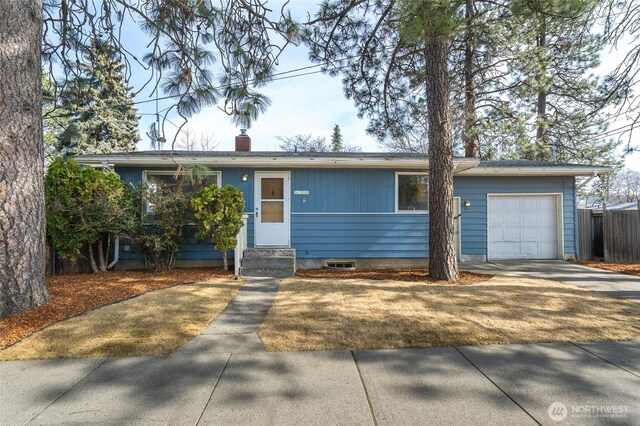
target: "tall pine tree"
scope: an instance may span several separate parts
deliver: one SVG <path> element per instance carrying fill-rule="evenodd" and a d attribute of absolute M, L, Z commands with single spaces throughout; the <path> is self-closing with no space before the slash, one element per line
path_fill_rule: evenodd
<path fill-rule="evenodd" d="M 140 139 L 138 129 L 139 118 L 133 103 L 133 94 L 126 80 L 124 70 L 125 66 L 117 52 L 105 42 L 97 41 L 85 54 L 86 61 L 78 65 L 78 75 L 69 81 L 66 88 L 62 93 L 62 101 L 63 109 L 67 110 L 70 117 L 68 125 L 58 138 L 58 150 L 65 155 L 105 153 L 135 150 L 136 144 Z"/>
<path fill-rule="evenodd" d="M 600 163 L 615 164 L 615 146 L 612 140 L 598 137 L 605 132 L 610 116 L 603 108 L 614 105 L 618 97 L 607 97 L 605 81 L 595 76 L 594 71 L 599 65 L 599 51 L 602 47 L 601 38 L 589 32 L 589 12 L 595 5 L 594 0 L 579 0 L 559 3 L 553 0 L 521 0 L 512 2 L 514 14 L 511 19 L 513 32 L 518 34 L 518 44 L 510 44 L 509 53 L 513 88 L 508 92 L 513 104 L 517 106 L 524 128 L 523 137 L 513 140 L 511 155 L 519 158 L 590 163 L 596 157 Z"/>
<path fill-rule="evenodd" d="M 343 151 L 344 146 L 343 145 L 343 139 L 339 125 L 336 124 L 333 129 L 333 132 L 331 138 L 331 147 L 333 152 L 339 152 Z"/>

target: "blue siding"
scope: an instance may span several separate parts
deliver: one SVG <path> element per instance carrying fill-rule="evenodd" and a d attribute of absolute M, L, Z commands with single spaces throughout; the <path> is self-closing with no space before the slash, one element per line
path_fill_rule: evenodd
<path fill-rule="evenodd" d="M 222 185 L 230 184 L 242 190 L 245 197 L 245 212 L 249 214 L 247 227 L 248 245 L 253 247 L 253 239 L 254 235 L 253 224 L 253 172 L 251 169 L 239 168 L 211 168 L 212 171 L 222 171 Z M 221 259 L 222 257 L 220 252 L 214 249 L 213 244 L 207 241 L 200 241 L 193 236 L 193 229 L 186 231 L 192 235 L 186 238 L 178 258 L 186 260 L 200 260 Z M 116 171 L 124 182 L 134 184 L 142 182 L 142 171 L 146 169 L 153 170 L 176 170 L 174 168 L 148 166 L 146 167 L 116 167 Z M 120 255 L 121 259 L 129 259 L 134 260 L 141 258 L 137 253 L 130 251 L 124 251 L 124 245 L 129 243 L 123 242 L 120 247 Z M 242 175 L 246 173 L 250 176 L 246 183 L 242 181 Z M 233 259 L 233 252 L 229 252 L 229 258 Z"/>
<path fill-rule="evenodd" d="M 461 237 L 462 254 L 473 255 L 487 255 L 487 194 L 492 193 L 563 193 L 563 205 L 564 247 L 565 254 L 575 254 L 575 204 L 574 177 L 551 177 L 454 177 L 454 196 L 460 197 L 462 201 L 471 200 L 471 206 L 468 211 L 462 210 Z"/>
<path fill-rule="evenodd" d="M 376 215 L 346 214 L 293 214 L 291 222 L 292 246 L 297 249 L 297 258 L 423 258 L 428 256 L 428 219 L 427 215 L 409 214 L 380 214 Z"/>
<path fill-rule="evenodd" d="M 335 212 L 394 212 L 395 208 L 394 196 L 395 180 L 395 171 L 386 169 L 305 169 L 292 169 L 292 194 L 297 190 L 309 191 L 309 195 L 292 195 L 292 212 L 314 212 L 318 213 Z"/>
<path fill-rule="evenodd" d="M 299 258 L 422 258 L 428 256 L 428 216 L 416 214 L 395 214 L 395 169 L 353 169 L 299 168 L 291 170 L 291 240 Z M 462 210 L 461 231 L 462 255 L 487 255 L 487 193 L 563 193 L 564 238 L 565 254 L 575 254 L 575 202 L 574 177 L 545 177 L 454 177 L 454 196 L 470 200 L 472 204 L 468 211 Z M 245 195 L 245 212 L 249 214 L 248 230 L 248 243 L 251 248 L 254 238 L 253 211 L 254 169 L 246 168 L 210 168 L 222 172 L 222 185 L 230 184 L 242 190 Z M 191 237 L 183 247 L 181 259 L 218 259 L 221 255 L 210 246 Z M 140 182 L 144 167 L 119 167 L 115 169 L 126 182 Z M 122 258 L 131 258 L 135 254 L 122 252 Z M 295 195 L 293 191 L 309 191 L 304 195 Z M 244 183 L 241 176 L 246 173 L 250 178 Z"/>

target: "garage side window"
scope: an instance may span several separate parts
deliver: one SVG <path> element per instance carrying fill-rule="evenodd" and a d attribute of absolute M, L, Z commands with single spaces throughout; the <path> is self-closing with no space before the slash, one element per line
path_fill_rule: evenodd
<path fill-rule="evenodd" d="M 429 208 L 428 175 L 425 173 L 396 173 L 396 212 L 428 212 Z"/>

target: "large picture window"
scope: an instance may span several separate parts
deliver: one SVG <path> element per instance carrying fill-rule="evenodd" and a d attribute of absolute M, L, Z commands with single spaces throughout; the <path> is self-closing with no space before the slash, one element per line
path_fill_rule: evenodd
<path fill-rule="evenodd" d="M 195 187 L 186 173 L 179 173 L 176 177 L 176 172 L 171 170 L 143 170 L 143 181 L 147 183 L 150 190 L 153 190 L 155 184 L 162 184 L 169 187 L 175 187 L 179 185 L 184 193 L 191 194 L 203 187 L 213 184 L 221 186 L 221 172 L 217 171 L 208 171 L 203 173 L 201 181 Z M 146 202 L 144 206 L 144 213 L 153 213 L 153 204 Z"/>
<path fill-rule="evenodd" d="M 429 208 L 428 174 L 424 173 L 396 173 L 396 212 L 428 212 Z"/>

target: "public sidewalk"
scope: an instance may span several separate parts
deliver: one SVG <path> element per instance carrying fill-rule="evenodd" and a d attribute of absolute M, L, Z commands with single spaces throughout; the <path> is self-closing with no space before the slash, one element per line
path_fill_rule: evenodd
<path fill-rule="evenodd" d="M 454 424 L 555 424 L 550 415 L 565 416 L 561 424 L 640 424 L 640 342 L 513 345 L 404 350 L 271 353 L 260 350 L 237 353 L 218 353 L 202 347 L 187 351 L 179 351 L 167 357 L 152 357 L 42 361 L 0 362 L 0 416 L 3 425 L 70 423 L 118 423 L 190 425 L 199 424 Z"/>

